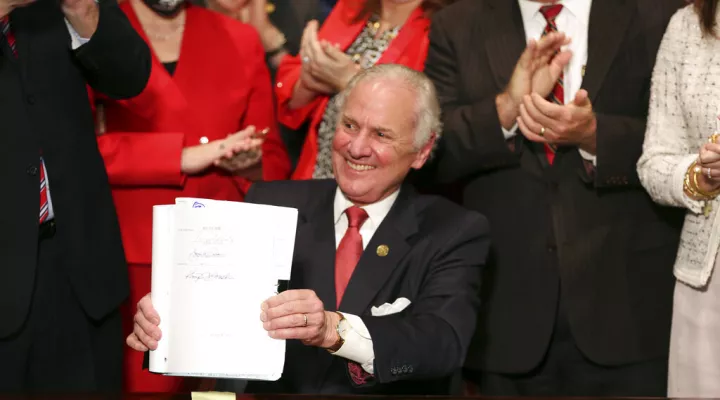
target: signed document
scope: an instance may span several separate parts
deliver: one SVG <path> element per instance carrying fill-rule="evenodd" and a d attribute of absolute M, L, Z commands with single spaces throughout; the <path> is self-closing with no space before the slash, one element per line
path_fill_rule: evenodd
<path fill-rule="evenodd" d="M 160 327 L 163 333 L 157 349 L 150 353 L 150 371 L 168 375 L 267 380 L 276 380 L 281 377 L 285 355 L 285 341 L 270 338 L 259 320 L 261 302 L 275 294 L 283 283 L 289 281 L 294 247 L 297 218 L 297 209 L 245 203 L 189 198 L 177 198 L 175 205 L 156 205 L 153 210 L 152 277 L 152 301 L 161 319 Z"/>

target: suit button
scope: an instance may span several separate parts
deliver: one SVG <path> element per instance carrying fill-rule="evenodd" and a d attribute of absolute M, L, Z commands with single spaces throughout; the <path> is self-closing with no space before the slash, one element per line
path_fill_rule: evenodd
<path fill-rule="evenodd" d="M 410 366 L 408 368 L 408 373 L 413 373 L 413 368 L 414 367 Z"/>
<path fill-rule="evenodd" d="M 29 165 L 26 171 L 28 175 L 32 176 L 36 176 L 38 173 L 38 169 L 37 167 L 33 165 Z"/>
<path fill-rule="evenodd" d="M 283 87 L 283 83 L 282 82 L 278 82 L 276 86 L 279 88 L 282 88 Z"/>
<path fill-rule="evenodd" d="M 27 103 L 30 105 L 34 105 L 35 103 L 35 97 L 32 95 L 27 95 L 26 98 Z"/>
<path fill-rule="evenodd" d="M 207 144 L 209 141 L 209 139 L 205 136 L 204 136 L 199 139 L 200 144 Z"/>
<path fill-rule="evenodd" d="M 405 364 L 401 369 L 402 373 L 406 373 L 408 372 L 408 368 Z"/>
<path fill-rule="evenodd" d="M 391 374 L 393 375 L 397 375 L 398 371 L 397 368 L 393 367 L 391 369 Z"/>
<path fill-rule="evenodd" d="M 555 253 L 556 251 L 556 246 L 554 245 L 548 245 L 547 248 L 548 253 Z"/>

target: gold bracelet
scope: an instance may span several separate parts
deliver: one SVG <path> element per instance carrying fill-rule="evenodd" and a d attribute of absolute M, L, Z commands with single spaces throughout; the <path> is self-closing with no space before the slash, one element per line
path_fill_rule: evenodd
<path fill-rule="evenodd" d="M 712 200 L 720 194 L 720 188 L 710 192 L 705 191 L 701 189 L 698 180 L 698 174 L 702 172 L 702 168 L 697 165 L 697 162 L 693 162 L 688 170 L 687 169 L 684 185 L 685 192 L 693 199 L 701 201 L 707 201 Z M 692 175 L 692 180 L 690 176 L 690 175 Z"/>

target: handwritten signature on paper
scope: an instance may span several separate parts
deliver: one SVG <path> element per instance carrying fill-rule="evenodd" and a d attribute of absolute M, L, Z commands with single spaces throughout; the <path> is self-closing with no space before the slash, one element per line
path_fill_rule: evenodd
<path fill-rule="evenodd" d="M 221 259 L 227 256 L 215 248 L 211 247 L 209 248 L 193 248 L 188 256 L 188 260 L 209 259 Z"/>
<path fill-rule="evenodd" d="M 206 245 L 225 245 L 234 243 L 232 237 L 227 236 L 223 235 L 219 228 L 206 227 L 191 241 L 194 243 Z"/>
<path fill-rule="evenodd" d="M 186 274 L 185 278 L 192 281 L 197 282 L 202 281 L 206 282 L 211 281 L 218 281 L 233 280 L 235 279 L 233 275 L 229 273 L 205 272 L 201 272 L 193 271 Z"/>

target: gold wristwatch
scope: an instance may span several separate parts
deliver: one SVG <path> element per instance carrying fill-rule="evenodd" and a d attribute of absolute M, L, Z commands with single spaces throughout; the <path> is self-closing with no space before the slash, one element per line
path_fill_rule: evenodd
<path fill-rule="evenodd" d="M 348 330 L 348 324 L 346 319 L 342 313 L 336 311 L 340 318 L 335 328 L 338 335 L 338 339 L 332 346 L 326 349 L 331 353 L 335 353 L 344 345 L 345 341 L 342 335 Z"/>

